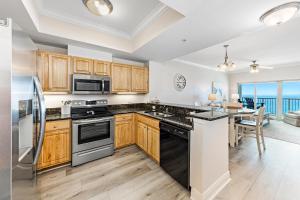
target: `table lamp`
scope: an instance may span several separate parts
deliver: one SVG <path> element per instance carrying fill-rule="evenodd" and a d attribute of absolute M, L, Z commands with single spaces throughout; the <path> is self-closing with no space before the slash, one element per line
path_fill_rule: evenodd
<path fill-rule="evenodd" d="M 217 98 L 216 94 L 209 94 L 208 96 L 208 100 L 211 101 L 211 106 L 213 106 L 213 102 L 218 99 Z"/>

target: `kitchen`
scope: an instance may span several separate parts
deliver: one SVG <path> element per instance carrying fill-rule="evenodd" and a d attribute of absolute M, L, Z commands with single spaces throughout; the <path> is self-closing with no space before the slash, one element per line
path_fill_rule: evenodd
<path fill-rule="evenodd" d="M 259 18 L 283 1 L 279 0 L 263 4 L 247 2 L 254 19 L 226 31 L 213 31 L 232 26 L 237 16 L 247 19 L 238 9 L 225 17 L 222 23 L 217 13 L 230 12 L 233 5 L 246 12 L 241 2 L 222 2 L 194 1 L 188 6 L 179 1 L 155 0 L 130 0 L 126 3 L 113 0 L 52 1 L 46 0 L 0 2 L 0 41 L 1 45 L 0 74 L 2 98 L 0 102 L 2 124 L 0 152 L 0 200 L 13 199 L 190 199 L 198 200 L 221 199 L 263 198 L 273 192 L 260 193 L 257 184 L 265 183 L 262 177 L 267 176 L 286 165 L 293 168 L 282 153 L 277 157 L 276 145 L 297 156 L 297 147 L 287 147 L 267 137 L 265 146 L 263 131 L 273 126 L 274 117 L 255 102 L 252 109 L 243 104 L 239 83 L 234 82 L 249 66 L 249 62 L 244 60 L 236 41 L 268 31 L 275 35 L 275 29 L 261 27 L 266 23 Z M 269 66 L 262 66 L 255 60 L 250 63 L 250 71 L 279 70 Z M 256 123 L 249 132 L 245 124 L 239 124 L 250 117 L 255 117 Z M 288 23 L 274 28 L 288 32 Z M 269 162 L 278 163 L 281 158 L 283 164 L 271 169 Z M 252 131 L 257 134 L 249 139 L 244 136 Z M 285 178 L 284 187 L 288 183 L 285 172 L 279 171 Z M 298 8 L 298 2 L 284 5 Z M 204 16 L 211 20 L 208 24 L 200 19 Z M 259 57 L 256 46 L 251 54 Z M 220 12 L 210 12 L 214 7 Z M 290 22 L 297 23 L 297 17 Z M 230 59 L 237 60 L 237 69 L 235 63 Z M 210 28 L 213 22 L 217 27 Z M 250 172 L 257 175 L 251 177 Z"/>

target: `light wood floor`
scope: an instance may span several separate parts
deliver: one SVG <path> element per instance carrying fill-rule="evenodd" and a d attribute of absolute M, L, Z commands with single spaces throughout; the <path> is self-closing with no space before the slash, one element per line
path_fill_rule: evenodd
<path fill-rule="evenodd" d="M 300 145 L 295 144 L 269 138 L 266 138 L 266 142 L 267 148 L 261 158 L 258 155 L 256 143 L 254 138 L 247 138 L 235 149 L 230 149 L 230 169 L 232 181 L 230 183 L 224 190 L 219 193 L 215 200 L 300 200 Z"/>
<path fill-rule="evenodd" d="M 189 199 L 189 193 L 170 177 L 154 162 L 135 146 L 131 146 L 116 152 L 113 156 L 85 164 L 74 168 L 68 167 L 44 174 L 41 175 L 38 180 L 38 188 L 40 199 L 74 199 L 83 200 L 87 199 L 94 200 L 120 200 L 124 199 L 131 200 L 145 200 L 143 199 L 164 200 Z"/>
<path fill-rule="evenodd" d="M 162 200 L 189 199 L 189 193 L 178 184 L 158 167 L 158 165 L 148 158 L 139 150 L 133 146 L 119 151 L 113 156 L 86 164 L 75 168 L 68 167 L 48 173 L 42 174 L 38 180 L 38 186 L 39 199 L 78 199 L 83 200 L 87 199 L 100 200 L 140 200 L 149 199 Z M 239 147 L 230 150 L 230 168 L 232 180 L 228 186 L 222 190 L 214 200 L 300 200 L 300 145 L 289 143 L 283 141 L 266 138 L 267 149 L 261 158 L 258 156 L 256 144 L 254 138 L 246 138 Z"/>

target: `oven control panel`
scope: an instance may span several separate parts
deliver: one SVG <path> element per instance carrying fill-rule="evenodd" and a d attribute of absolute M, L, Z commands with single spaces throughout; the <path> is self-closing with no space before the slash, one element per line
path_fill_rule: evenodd
<path fill-rule="evenodd" d="M 105 99 L 101 99 L 103 100 L 73 100 L 72 103 L 72 107 L 77 107 L 92 106 L 96 106 L 107 105 L 108 103 L 109 102 Z"/>

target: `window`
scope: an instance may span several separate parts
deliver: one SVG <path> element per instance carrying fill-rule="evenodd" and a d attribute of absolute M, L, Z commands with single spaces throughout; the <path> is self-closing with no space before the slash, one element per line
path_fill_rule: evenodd
<path fill-rule="evenodd" d="M 296 111 L 300 110 L 300 81 L 286 81 L 282 83 L 282 107 L 283 113 L 286 113 L 290 111 Z"/>

